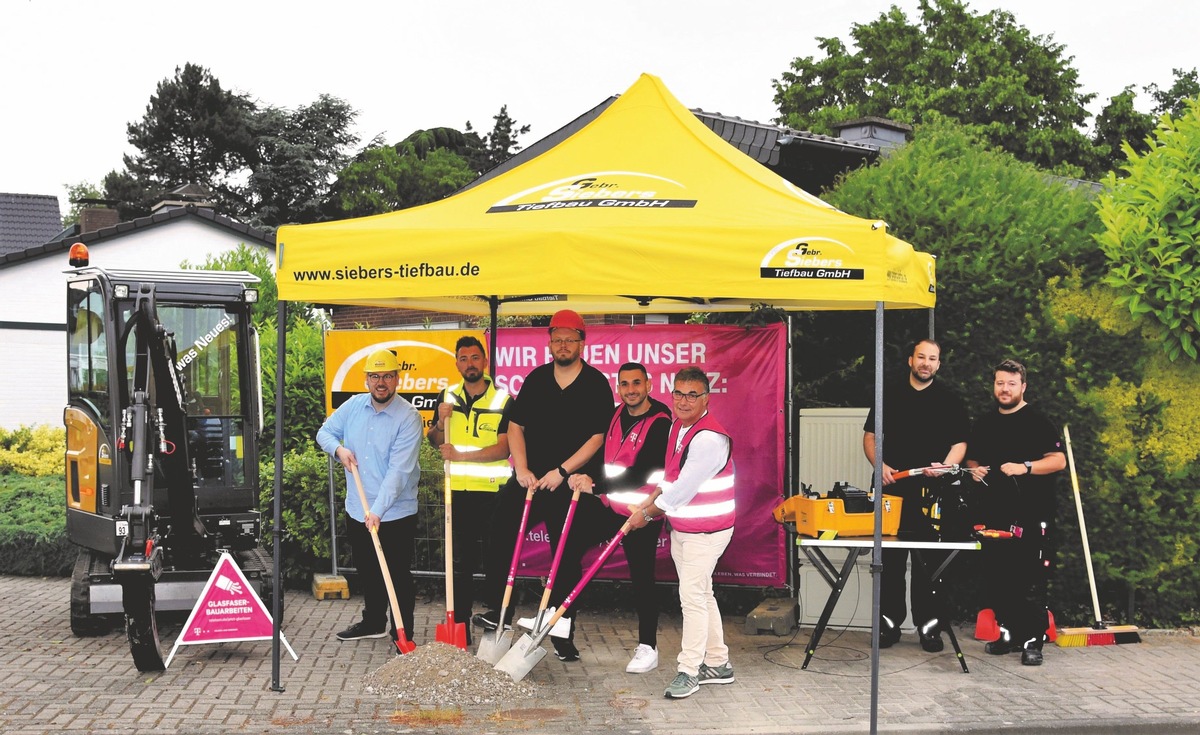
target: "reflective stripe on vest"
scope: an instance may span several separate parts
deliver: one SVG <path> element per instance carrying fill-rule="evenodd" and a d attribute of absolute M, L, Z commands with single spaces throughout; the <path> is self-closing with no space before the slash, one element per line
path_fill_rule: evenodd
<path fill-rule="evenodd" d="M 508 393 L 502 390 L 497 390 L 489 379 L 486 391 L 468 408 L 464 409 L 467 402 L 462 382 L 446 389 L 446 402 L 455 407 L 450 423 L 450 433 L 446 440 L 460 452 L 473 452 L 495 445 L 498 439 L 497 431 L 503 408 L 508 399 Z M 496 492 L 508 479 L 513 472 L 507 458 L 488 462 L 453 461 L 449 463 L 452 490 Z"/>
<path fill-rule="evenodd" d="M 620 420 L 625 408 L 623 404 L 618 406 L 611 420 L 605 443 L 605 478 L 609 480 L 619 477 L 631 466 L 635 463 L 652 425 L 659 420 L 669 420 L 668 416 L 660 411 L 648 412 L 632 425 L 628 433 L 623 435 Z M 602 503 L 622 515 L 629 515 L 628 506 L 635 504 L 639 505 L 645 502 L 663 476 L 661 471 L 655 471 L 641 488 L 611 492 L 600 496 Z"/>
<path fill-rule="evenodd" d="M 733 527 L 736 514 L 735 499 L 735 475 L 732 457 L 732 441 L 730 438 L 730 454 L 721 470 L 713 477 L 701 484 L 696 494 L 688 504 L 667 514 L 673 530 L 686 533 L 710 533 Z M 702 431 L 712 431 L 729 438 L 728 432 L 709 414 L 705 414 L 688 432 L 678 450 L 675 449 L 681 428 L 678 421 L 674 422 L 668 440 L 668 453 L 662 486 L 665 493 L 680 474 L 688 447 L 693 439 Z"/>

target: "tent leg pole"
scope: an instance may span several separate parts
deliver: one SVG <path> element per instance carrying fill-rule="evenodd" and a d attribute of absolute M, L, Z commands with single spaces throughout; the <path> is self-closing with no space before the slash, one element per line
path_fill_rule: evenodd
<path fill-rule="evenodd" d="M 932 307 L 928 309 L 928 339 L 935 339 L 935 311 Z"/>
<path fill-rule="evenodd" d="M 882 532 L 882 482 L 883 448 L 887 438 L 883 431 L 883 361 L 884 303 L 877 301 L 875 311 L 875 334 L 874 355 L 875 369 L 874 392 L 874 431 L 877 439 L 875 445 L 873 490 L 874 494 L 874 538 L 871 569 L 872 577 L 871 688 L 870 733 L 874 735 L 878 732 L 879 664 L 879 650 L 882 562 L 881 556 Z"/>
<path fill-rule="evenodd" d="M 490 317 L 490 328 L 489 363 L 492 374 L 494 376 L 497 368 L 496 361 L 497 339 L 498 333 L 498 299 L 494 296 L 489 297 Z"/>
<path fill-rule="evenodd" d="M 282 598 L 281 527 L 281 505 L 284 437 L 283 405 L 284 399 L 284 368 L 286 348 L 287 302 L 280 298 L 277 303 L 277 350 L 276 373 L 275 430 L 275 473 L 273 483 L 273 566 L 272 583 L 273 587 L 272 676 L 272 691 L 284 692 L 280 679 L 280 649 Z"/>

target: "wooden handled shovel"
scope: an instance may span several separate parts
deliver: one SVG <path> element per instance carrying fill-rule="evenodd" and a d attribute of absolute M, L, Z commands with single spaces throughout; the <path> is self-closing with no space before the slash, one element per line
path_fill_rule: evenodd
<path fill-rule="evenodd" d="M 535 490 L 530 488 L 527 492 L 522 516 L 515 544 L 500 611 L 499 622 L 495 631 L 485 632 L 481 637 L 476 656 L 490 664 L 495 664 L 510 650 L 513 639 L 513 630 L 505 630 L 505 619 L 511 600 L 523 542 L 526 534 L 528 520 Z"/>
<path fill-rule="evenodd" d="M 453 541 L 452 536 L 452 498 L 450 462 L 444 460 L 444 473 L 445 567 L 446 609 L 446 621 L 435 626 L 435 640 L 467 650 L 467 635 L 465 623 L 456 623 L 454 613 Z M 445 423 L 445 436 L 449 438 L 451 417 L 447 417 Z"/>
<path fill-rule="evenodd" d="M 370 532 L 377 555 L 379 564 L 388 594 L 393 618 L 397 631 L 397 638 L 395 642 L 399 653 L 404 654 L 414 651 L 416 645 L 407 639 L 393 583 L 384 553 L 378 537 L 377 528 L 371 528 Z M 351 471 L 365 514 L 369 511 L 369 503 L 365 494 L 356 465 L 351 465 Z"/>
<path fill-rule="evenodd" d="M 563 616 L 620 543 L 622 538 L 631 530 L 627 520 L 584 574 L 577 585 L 567 596 L 545 626 L 532 637 L 526 635 L 496 664 L 495 668 L 509 674 L 515 683 L 519 681 L 546 655 L 545 649 L 541 648 L 541 643 L 552 628 Z"/>
<path fill-rule="evenodd" d="M 550 628 L 544 624 L 548 604 L 580 495 L 580 490 L 574 490 L 557 548 L 553 558 L 543 595 L 533 623 L 532 634 L 538 634 L 538 641 L 542 640 Z M 518 682 L 532 667 L 546 655 L 545 649 L 534 645 L 530 634 L 524 634 L 512 648 L 496 663 L 495 668 L 510 674 Z M 557 622 L 562 616 L 561 611 L 556 611 L 552 621 Z"/>

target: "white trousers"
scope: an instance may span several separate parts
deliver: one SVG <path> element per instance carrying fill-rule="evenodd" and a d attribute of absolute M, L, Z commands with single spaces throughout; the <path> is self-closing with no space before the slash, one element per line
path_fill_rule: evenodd
<path fill-rule="evenodd" d="M 712 575 L 716 565 L 730 541 L 734 528 L 712 533 L 682 533 L 671 530 L 671 552 L 679 580 L 679 593 L 683 620 L 681 650 L 678 656 L 678 671 L 697 676 L 701 662 L 715 668 L 729 662 L 728 648 L 724 642 L 721 614 L 713 591 Z"/>

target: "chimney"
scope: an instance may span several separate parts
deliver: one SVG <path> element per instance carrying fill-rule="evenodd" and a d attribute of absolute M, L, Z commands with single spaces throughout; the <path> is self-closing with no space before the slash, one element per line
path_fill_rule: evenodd
<path fill-rule="evenodd" d="M 120 220 L 118 210 L 109 208 L 92 206 L 83 208 L 80 213 L 80 232 L 90 232 L 117 225 Z"/>
<path fill-rule="evenodd" d="M 214 205 L 211 200 L 213 192 L 203 185 L 188 184 L 169 191 L 165 198 L 151 207 L 152 215 L 164 211 L 192 206 L 198 208 L 214 209 Z"/>
<path fill-rule="evenodd" d="M 903 145 L 907 140 L 908 134 L 912 132 L 912 126 L 885 118 L 870 116 L 834 124 L 833 127 L 841 139 L 875 148 L 885 154 L 892 149 Z"/>

